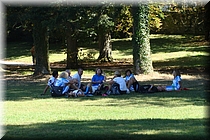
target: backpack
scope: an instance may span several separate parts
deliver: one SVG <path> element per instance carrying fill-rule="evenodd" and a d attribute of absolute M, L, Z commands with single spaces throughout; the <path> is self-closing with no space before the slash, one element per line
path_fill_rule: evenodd
<path fill-rule="evenodd" d="M 120 93 L 119 84 L 115 83 L 111 86 L 111 94 L 116 95 L 120 95 Z"/>
<path fill-rule="evenodd" d="M 133 87 L 135 92 L 139 92 L 140 90 L 140 85 L 138 81 L 137 80 L 134 84 L 133 82 Z"/>
<path fill-rule="evenodd" d="M 63 87 L 57 86 L 53 86 L 52 85 L 51 90 L 50 92 L 52 97 L 56 97 L 63 96 L 62 91 L 63 91 Z"/>

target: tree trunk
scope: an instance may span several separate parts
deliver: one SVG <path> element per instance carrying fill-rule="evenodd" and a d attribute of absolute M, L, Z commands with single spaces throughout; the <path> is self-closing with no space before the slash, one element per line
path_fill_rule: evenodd
<path fill-rule="evenodd" d="M 132 39 L 133 45 L 133 65 L 134 73 L 137 74 L 143 73 L 146 74 L 153 72 L 152 60 L 151 59 L 150 41 L 149 37 L 150 33 L 149 26 L 149 18 L 148 20 L 149 12 L 149 8 L 147 4 L 139 4 L 138 6 L 134 6 L 132 7 L 133 21 L 133 35 Z"/>
<path fill-rule="evenodd" d="M 75 34 L 75 32 L 70 24 L 67 23 L 66 37 L 67 43 L 67 64 L 66 68 L 70 69 L 71 68 L 77 68 L 78 66 L 78 60 L 77 62 L 78 56 L 77 42 L 74 32 Z"/>
<path fill-rule="evenodd" d="M 99 49 L 100 55 L 99 53 L 98 61 L 101 61 L 108 62 L 106 61 L 111 62 L 113 60 L 112 56 L 111 52 L 112 54 L 112 49 L 111 38 L 111 34 L 109 33 L 105 33 L 99 32 L 99 36 L 98 34 L 99 40 L 98 38 L 99 44 Z"/>
<path fill-rule="evenodd" d="M 205 38 L 206 41 L 210 41 L 210 2 L 209 2 L 204 6 L 205 8 L 205 13 L 204 20 L 204 24 Z"/>
<path fill-rule="evenodd" d="M 35 22 L 34 25 L 33 32 L 33 36 L 35 48 L 35 52 L 36 62 L 35 70 L 33 75 L 47 74 L 51 73 L 51 71 L 49 61 L 49 51 L 48 53 L 49 47 L 49 38 L 48 34 L 47 27 L 43 27 L 41 23 L 42 22 Z"/>

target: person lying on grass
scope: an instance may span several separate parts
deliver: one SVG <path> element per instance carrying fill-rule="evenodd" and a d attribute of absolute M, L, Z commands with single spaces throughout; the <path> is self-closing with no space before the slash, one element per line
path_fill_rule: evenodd
<path fill-rule="evenodd" d="M 69 96 L 70 97 L 84 97 L 86 95 L 81 91 L 83 90 L 73 90 L 75 91 L 70 91 Z"/>
<path fill-rule="evenodd" d="M 158 85 L 160 86 L 148 85 L 141 85 L 140 88 L 140 92 L 144 89 L 146 90 L 144 91 L 150 93 L 154 92 L 169 91 L 174 91 L 187 90 L 187 88 L 182 88 L 181 75 L 179 70 L 175 69 L 172 74 L 174 77 L 173 82 L 172 80 L 172 85 L 164 86 Z"/>

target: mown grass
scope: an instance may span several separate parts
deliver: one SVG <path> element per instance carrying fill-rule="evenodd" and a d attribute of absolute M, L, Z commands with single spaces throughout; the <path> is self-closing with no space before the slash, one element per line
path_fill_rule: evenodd
<path fill-rule="evenodd" d="M 190 90 L 178 92 L 164 92 L 152 94 L 144 94 L 132 93 L 128 95 L 112 96 L 104 97 L 100 96 L 77 98 L 51 98 L 49 94 L 42 96 L 40 95 L 45 87 L 45 82 L 26 82 L 12 81 L 8 82 L 5 96 L 4 107 L 4 122 L 6 133 L 3 139 L 49 139 L 53 138 L 63 139 L 67 138 L 72 139 L 160 139 L 164 138 L 171 139 L 207 139 L 208 135 L 207 127 L 208 119 L 207 111 L 209 104 L 207 101 L 207 95 L 205 91 L 204 85 L 206 82 L 203 77 L 195 79 L 184 79 L 184 82 L 189 84 Z M 158 83 L 160 80 L 152 80 L 150 81 L 143 81 L 140 83 Z"/>
<path fill-rule="evenodd" d="M 209 53 L 209 44 L 203 42 L 203 36 L 193 36 L 171 35 L 150 35 L 151 52 L 151 56 L 153 61 L 154 67 L 163 67 L 177 66 L 186 67 L 209 66 L 208 56 L 209 57 L 208 51 Z M 30 53 L 31 43 L 25 43 L 8 43 L 5 49 L 6 53 L 6 60 L 10 60 L 28 63 L 31 63 L 32 61 Z M 112 54 L 114 59 L 118 60 L 119 59 L 130 59 L 132 62 L 132 44 L 131 38 L 126 39 L 112 39 L 113 50 Z M 93 44 L 88 46 L 86 45 L 79 45 L 79 59 L 83 60 L 92 59 L 97 59 L 99 54 L 97 44 Z M 49 60 L 51 63 L 65 61 L 66 57 L 65 50 L 61 45 L 57 44 L 50 44 L 50 51 Z M 89 53 L 92 57 L 87 56 Z M 18 54 L 17 52 L 18 49 Z"/>
<path fill-rule="evenodd" d="M 5 82 L 4 109 L 4 117 L 5 135 L 2 139 L 95 139 L 149 139 L 208 139 L 208 132 L 209 128 L 208 123 L 208 110 L 209 106 L 207 85 L 208 77 L 204 75 L 189 75 L 186 73 L 182 75 L 184 87 L 190 88 L 189 90 L 178 92 L 163 92 L 152 94 L 140 94 L 132 92 L 130 95 L 111 96 L 105 97 L 99 96 L 79 98 L 51 98 L 49 92 L 44 97 L 40 95 L 46 85 L 46 80 L 31 80 L 27 81 L 21 80 L 21 75 L 31 75 L 28 73 L 19 73 L 18 70 L 6 73 L 6 75 L 13 74 L 18 76 L 14 79 L 9 79 Z M 153 63 L 154 67 L 180 66 L 189 67 L 206 66 L 207 52 L 209 48 L 205 45 L 199 45 L 199 38 L 187 36 L 175 36 L 153 35 L 151 38 L 151 44 Z M 130 38 L 125 40 L 113 40 L 113 56 L 117 59 L 128 57 L 132 55 Z M 13 46 L 18 44 L 10 44 L 7 53 L 7 59 L 30 63 L 31 59 L 29 50 L 31 46 L 26 46 L 17 54 Z M 140 84 L 156 84 L 166 85 L 171 83 L 171 75 L 161 75 L 157 77 L 148 76 L 145 80 L 143 75 L 140 75 Z M 52 49 L 50 59 L 54 61 L 62 61 L 66 58 L 63 52 L 63 48 L 59 51 Z M 91 77 L 93 73 L 92 71 L 85 71 L 83 76 Z M 83 46 L 84 50 L 88 51 L 88 47 Z M 73 70 L 72 74 L 76 73 Z M 193 40 L 192 45 L 190 42 Z"/>

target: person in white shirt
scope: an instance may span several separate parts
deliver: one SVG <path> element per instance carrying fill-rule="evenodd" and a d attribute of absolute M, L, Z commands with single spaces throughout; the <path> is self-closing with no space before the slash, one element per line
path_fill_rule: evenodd
<path fill-rule="evenodd" d="M 134 88 L 134 84 L 136 84 L 138 82 L 135 78 L 134 73 L 133 75 L 130 69 L 129 69 L 127 70 L 126 70 L 125 74 L 125 78 L 124 78 L 126 82 L 127 88 L 131 91 L 135 91 Z"/>
<path fill-rule="evenodd" d="M 81 88 L 81 78 L 83 73 L 83 69 L 81 68 L 79 68 L 77 73 L 72 76 L 72 77 L 76 84 L 75 83 L 76 87 Z"/>
<path fill-rule="evenodd" d="M 107 92 L 106 92 L 108 95 L 112 92 L 111 89 L 114 84 L 117 84 L 119 86 L 120 94 L 130 93 L 129 92 L 129 91 L 126 85 L 125 79 L 122 77 L 121 76 L 120 72 L 119 71 L 115 71 L 114 76 L 112 80 L 108 82 L 109 86 L 107 87 L 109 87 Z"/>
<path fill-rule="evenodd" d="M 67 78 L 69 81 L 69 85 L 72 90 L 75 89 L 73 90 L 78 90 L 79 88 L 75 85 L 77 84 L 77 80 L 73 79 L 72 75 L 71 77 L 71 72 L 68 68 L 66 71 L 68 74 L 68 78 Z"/>
<path fill-rule="evenodd" d="M 54 85 L 57 79 L 58 75 L 58 71 L 53 71 L 52 75 L 48 81 L 48 82 L 42 94 L 41 95 L 47 94 L 46 93 L 49 88 L 53 89 L 52 88 L 52 86 L 56 86 Z"/>

